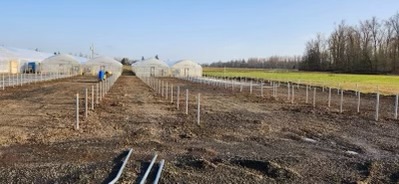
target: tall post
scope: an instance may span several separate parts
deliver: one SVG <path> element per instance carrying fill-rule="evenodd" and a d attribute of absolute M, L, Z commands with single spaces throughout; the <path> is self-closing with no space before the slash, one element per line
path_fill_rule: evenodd
<path fill-rule="evenodd" d="M 76 125 L 75 127 L 78 131 L 79 129 L 79 95 L 77 92 L 76 97 Z"/>
<path fill-rule="evenodd" d="M 278 88 L 280 85 L 280 81 L 277 85 L 277 83 L 275 83 L 275 98 L 279 97 L 278 96 Z"/>
<path fill-rule="evenodd" d="M 164 81 L 162 81 L 161 84 L 161 95 L 163 98 L 164 94 Z"/>
<path fill-rule="evenodd" d="M 186 90 L 186 101 L 185 99 L 186 103 L 186 109 L 185 114 L 188 114 L 188 100 L 189 92 L 187 88 Z"/>
<path fill-rule="evenodd" d="M 165 96 L 166 101 L 168 98 L 169 84 L 170 83 L 166 82 Z"/>
<path fill-rule="evenodd" d="M 252 94 L 252 85 L 253 83 L 251 79 L 250 84 L 250 94 Z"/>
<path fill-rule="evenodd" d="M 200 93 L 198 93 L 197 102 L 197 125 L 200 125 Z"/>
<path fill-rule="evenodd" d="M 102 87 L 103 89 L 102 85 L 102 81 L 100 81 L 99 84 L 99 100 L 102 101 L 102 99 L 103 93 L 102 95 L 103 91 Z"/>
<path fill-rule="evenodd" d="M 313 107 L 317 106 L 316 105 L 316 87 L 314 87 L 313 96 Z"/>
<path fill-rule="evenodd" d="M 396 94 L 395 101 L 395 115 L 394 117 L 397 121 L 398 117 L 398 108 L 399 94 Z"/>
<path fill-rule="evenodd" d="M 290 92 L 291 94 L 290 89 L 290 82 L 287 82 L 287 99 L 289 102 L 290 98 Z"/>
<path fill-rule="evenodd" d="M 379 103 L 380 99 L 379 101 L 380 97 L 380 93 L 378 88 L 377 90 L 376 101 L 376 105 L 375 120 L 378 121 L 379 119 Z"/>
<path fill-rule="evenodd" d="M 308 102 L 308 88 L 309 88 L 307 84 L 306 86 L 306 94 L 305 101 L 306 105 Z"/>
<path fill-rule="evenodd" d="M 291 99 L 291 103 L 294 103 L 295 93 L 294 91 L 295 87 L 296 86 L 292 85 L 292 88 L 291 93 L 292 91 Z"/>
<path fill-rule="evenodd" d="M 5 81 L 4 72 L 2 75 L 2 90 L 6 89 L 5 88 Z"/>
<path fill-rule="evenodd" d="M 329 90 L 328 99 L 328 107 L 331 107 L 331 87 L 329 87 L 329 88 L 328 92 Z"/>
<path fill-rule="evenodd" d="M 94 85 L 92 85 L 91 96 L 91 109 L 94 110 Z"/>
<path fill-rule="evenodd" d="M 340 103 L 340 113 L 344 112 L 343 111 L 343 91 L 344 90 L 340 89 L 339 90 L 341 94 Z"/>
<path fill-rule="evenodd" d="M 177 86 L 177 98 L 176 96 L 177 103 L 176 101 L 177 105 L 177 109 L 179 109 L 180 101 L 179 103 L 180 99 L 180 86 Z"/>
<path fill-rule="evenodd" d="M 170 95 L 171 99 L 171 103 L 173 104 L 173 85 L 171 85 L 171 92 L 170 90 L 171 97 Z"/>
<path fill-rule="evenodd" d="M 88 90 L 89 89 L 85 88 L 85 118 L 89 117 L 88 116 Z"/>
<path fill-rule="evenodd" d="M 99 83 L 96 83 L 96 104 L 99 104 Z"/>
<path fill-rule="evenodd" d="M 264 97 L 263 90 L 263 83 L 262 81 L 260 85 L 261 91 L 261 97 Z"/>
<path fill-rule="evenodd" d="M 360 99 L 361 93 L 360 95 L 359 91 L 357 91 L 357 113 L 361 112 L 360 111 Z"/>

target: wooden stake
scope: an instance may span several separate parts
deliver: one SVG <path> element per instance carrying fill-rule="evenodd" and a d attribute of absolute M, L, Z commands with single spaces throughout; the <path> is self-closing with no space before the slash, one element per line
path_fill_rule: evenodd
<path fill-rule="evenodd" d="M 361 95 L 358 90 L 357 94 L 357 98 L 358 96 L 357 101 L 357 113 L 360 113 L 360 101 Z"/>
<path fill-rule="evenodd" d="M 250 94 L 252 94 L 252 79 L 250 82 Z"/>
<path fill-rule="evenodd" d="M 375 119 L 377 122 L 379 119 L 379 108 L 380 94 L 378 87 L 377 88 L 376 102 L 376 106 Z"/>
<path fill-rule="evenodd" d="M 99 85 L 100 84 L 96 83 L 96 104 L 99 104 Z"/>
<path fill-rule="evenodd" d="M 313 96 L 313 107 L 317 106 L 316 105 L 316 87 L 314 87 Z"/>
<path fill-rule="evenodd" d="M 186 109 L 185 114 L 188 114 L 188 103 L 189 91 L 190 90 L 186 89 L 186 101 L 185 99 L 186 103 Z"/>
<path fill-rule="evenodd" d="M 166 84 L 165 89 L 166 87 L 165 92 L 165 98 L 167 101 L 168 97 L 169 85 L 169 84 L 167 81 Z"/>
<path fill-rule="evenodd" d="M 263 83 L 262 81 L 260 85 L 261 91 L 261 97 L 264 97 L 263 90 Z"/>
<path fill-rule="evenodd" d="M 331 107 L 331 87 L 329 87 L 328 101 L 328 107 Z"/>
<path fill-rule="evenodd" d="M 341 94 L 340 103 L 340 113 L 344 112 L 343 111 L 343 91 L 344 90 L 340 89 Z"/>
<path fill-rule="evenodd" d="M 198 93 L 197 102 L 197 125 L 200 125 L 200 93 Z"/>
<path fill-rule="evenodd" d="M 88 116 L 88 90 L 89 89 L 85 88 L 85 118 L 89 117 Z"/>
<path fill-rule="evenodd" d="M 292 88 L 291 93 L 292 91 L 291 100 L 292 105 L 294 102 L 295 92 L 294 91 L 295 87 L 296 86 L 292 85 Z"/>
<path fill-rule="evenodd" d="M 177 89 L 177 98 L 176 96 L 177 102 L 177 109 L 179 109 L 180 101 L 179 103 L 180 99 L 180 86 L 178 86 Z"/>
<path fill-rule="evenodd" d="M 307 105 L 308 101 L 308 85 L 306 85 L 306 95 L 305 102 Z"/>
<path fill-rule="evenodd" d="M 94 110 L 94 85 L 92 85 L 91 98 L 91 109 Z"/>
<path fill-rule="evenodd" d="M 75 125 L 76 130 L 79 130 L 79 94 L 76 94 L 76 127 Z"/>
<path fill-rule="evenodd" d="M 394 117 L 397 121 L 398 117 L 398 106 L 399 94 L 396 94 L 395 103 L 395 115 Z"/>
<path fill-rule="evenodd" d="M 171 85 L 171 92 L 170 90 L 171 98 L 171 102 L 173 105 L 173 85 Z"/>

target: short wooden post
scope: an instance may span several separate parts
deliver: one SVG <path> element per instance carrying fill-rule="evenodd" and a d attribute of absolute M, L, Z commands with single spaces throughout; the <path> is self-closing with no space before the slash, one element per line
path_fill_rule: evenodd
<path fill-rule="evenodd" d="M 88 90 L 89 89 L 85 88 L 85 118 L 87 118 L 88 114 Z"/>
<path fill-rule="evenodd" d="M 197 102 L 197 125 L 200 125 L 200 93 L 198 93 Z"/>
<path fill-rule="evenodd" d="M 185 111 L 186 109 L 185 114 L 188 114 L 188 103 L 189 91 L 190 90 L 186 89 L 186 101 L 185 99 L 186 103 L 186 108 Z"/>
<path fill-rule="evenodd" d="M 180 99 L 180 86 L 177 86 L 177 98 L 176 96 L 177 103 L 176 101 L 177 105 L 177 109 L 179 109 L 180 101 L 179 103 Z"/>
<path fill-rule="evenodd" d="M 312 88 L 314 89 L 313 94 L 313 107 L 317 106 L 316 105 L 316 87 Z"/>
<path fill-rule="evenodd" d="M 161 84 L 161 95 L 163 98 L 164 94 L 164 81 L 162 81 Z"/>
<path fill-rule="evenodd" d="M 99 85 L 100 84 L 96 83 L 96 104 L 99 104 Z"/>
<path fill-rule="evenodd" d="M 94 110 L 94 85 L 92 85 L 91 96 L 91 109 Z"/>
<path fill-rule="evenodd" d="M 289 102 L 291 93 L 290 90 L 290 82 L 287 82 L 287 99 Z"/>
<path fill-rule="evenodd" d="M 360 111 L 360 100 L 361 96 L 359 92 L 357 92 L 357 113 L 361 112 Z"/>
<path fill-rule="evenodd" d="M 76 97 L 76 127 L 75 125 L 76 130 L 79 130 L 79 95 L 77 92 Z"/>
<path fill-rule="evenodd" d="M 250 82 L 250 94 L 252 94 L 252 79 Z"/>
<path fill-rule="evenodd" d="M 99 84 L 99 101 L 102 101 L 102 90 L 103 92 L 102 87 L 102 81 L 100 81 Z"/>
<path fill-rule="evenodd" d="M 394 117 L 397 121 L 398 117 L 398 108 L 399 94 L 396 94 L 395 101 L 395 113 Z"/>
<path fill-rule="evenodd" d="M 339 89 L 341 93 L 340 104 L 340 113 L 344 112 L 343 111 L 343 90 L 341 89 Z"/>
<path fill-rule="evenodd" d="M 168 97 L 169 88 L 169 84 L 167 81 L 165 87 L 166 88 L 165 91 L 165 98 L 167 101 Z"/>
<path fill-rule="evenodd" d="M 291 103 L 294 103 L 295 92 L 294 91 L 295 87 L 296 86 L 292 85 L 292 88 L 291 93 L 292 91 L 291 99 Z"/>
<path fill-rule="evenodd" d="M 171 91 L 170 92 L 171 96 L 170 97 L 172 105 L 173 103 L 173 99 L 174 101 L 173 96 L 173 85 L 171 85 Z"/>
<path fill-rule="evenodd" d="M 244 91 L 243 90 L 243 84 L 241 80 L 240 82 L 240 92 Z"/>
<path fill-rule="evenodd" d="M 329 90 L 328 99 L 328 107 L 331 107 L 331 87 L 329 87 L 329 88 L 328 92 Z"/>
<path fill-rule="evenodd" d="M 377 89 L 376 100 L 376 108 L 375 117 L 375 121 L 378 121 L 379 119 L 379 108 L 380 94 L 379 89 Z"/>
<path fill-rule="evenodd" d="M 305 102 L 307 105 L 308 101 L 308 85 L 306 85 L 306 91 L 305 95 L 306 93 Z"/>
<path fill-rule="evenodd" d="M 2 90 L 6 89 L 5 88 L 5 81 L 4 72 L 2 75 Z"/>
<path fill-rule="evenodd" d="M 263 83 L 262 81 L 260 85 L 261 93 L 261 97 L 264 97 L 263 88 Z"/>

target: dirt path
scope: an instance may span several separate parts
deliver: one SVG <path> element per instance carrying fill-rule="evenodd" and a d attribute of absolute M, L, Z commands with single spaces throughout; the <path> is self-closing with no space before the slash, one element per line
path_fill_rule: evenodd
<path fill-rule="evenodd" d="M 48 138 L 39 139 L 28 135 L 24 142 L 12 140 L 0 148 L 0 183 L 102 183 L 108 181 L 114 174 L 127 149 L 133 148 L 134 152 L 121 179 L 123 184 L 138 180 L 155 151 L 159 157 L 167 161 L 161 182 L 166 183 L 331 183 L 338 182 L 349 183 L 361 181 L 375 183 L 396 183 L 399 178 L 398 124 L 388 119 L 377 123 L 351 114 L 343 115 L 320 108 L 315 109 L 304 105 L 290 105 L 268 98 L 263 99 L 245 94 L 232 93 L 223 89 L 195 84 L 175 79 L 164 79 L 175 85 L 181 85 L 181 90 L 190 89 L 190 115 L 185 115 L 182 109 L 177 110 L 176 105 L 159 96 L 137 78 L 130 75 L 122 75 L 101 104 L 82 123 L 82 131 L 78 132 L 62 126 L 58 123 L 44 125 L 39 122 L 53 122 L 48 115 L 36 116 L 30 115 L 26 118 L 33 118 L 37 123 L 21 131 L 39 134 L 46 132 L 43 127 L 56 127 L 49 130 Z M 46 90 L 34 88 L 39 93 L 31 95 L 35 102 L 44 97 L 53 96 L 59 98 L 76 93 L 75 89 L 64 87 L 68 81 L 48 85 Z M 200 127 L 195 124 L 195 96 L 198 92 L 202 94 L 202 119 Z M 59 119 L 69 122 L 69 113 L 73 113 L 73 109 L 57 110 L 54 105 L 43 109 L 42 113 L 59 112 Z M 40 105 L 32 105 L 28 101 L 25 105 L 32 109 L 40 109 Z M 10 106 L 20 102 L 24 104 L 28 96 L 22 100 L 6 103 Z M 19 99 L 22 94 L 15 96 L 9 92 L 10 99 Z M 64 136 L 54 136 L 60 134 L 54 129 L 64 132 Z M 5 95 L 1 95 L 1 102 L 6 101 Z M 181 108 L 183 105 L 183 93 L 181 93 Z M 53 103 L 43 101 L 43 105 L 48 105 Z M 15 107 L 14 112 L 22 108 Z"/>

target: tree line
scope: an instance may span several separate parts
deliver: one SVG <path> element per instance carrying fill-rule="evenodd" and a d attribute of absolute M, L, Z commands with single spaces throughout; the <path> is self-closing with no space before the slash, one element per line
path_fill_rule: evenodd
<path fill-rule="evenodd" d="M 327 71 L 353 73 L 399 73 L 399 12 L 386 20 L 381 20 L 375 17 L 370 19 L 361 21 L 356 25 L 347 25 L 344 20 L 338 24 L 330 35 L 326 38 L 321 34 L 317 34 L 316 37 L 307 42 L 304 54 L 298 69 L 313 71 Z"/>
<path fill-rule="evenodd" d="M 301 61 L 301 57 L 299 56 L 288 57 L 276 56 L 271 56 L 273 57 L 263 58 L 248 58 L 247 60 L 243 59 L 229 60 L 231 61 L 224 62 L 220 61 L 216 62 L 204 66 L 215 67 L 222 67 L 241 68 L 261 68 L 274 69 L 278 68 L 285 69 L 298 69 L 298 66 Z"/>

